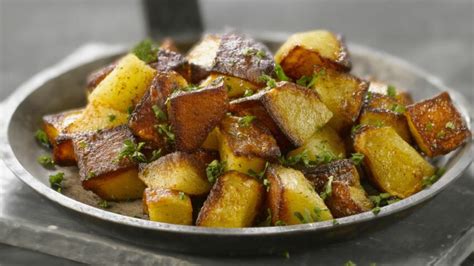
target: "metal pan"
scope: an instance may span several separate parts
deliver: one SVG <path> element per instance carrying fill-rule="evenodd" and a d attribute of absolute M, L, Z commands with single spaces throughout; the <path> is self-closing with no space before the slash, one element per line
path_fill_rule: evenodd
<path fill-rule="evenodd" d="M 435 162 L 439 166 L 446 166 L 447 170 L 444 176 L 432 186 L 408 198 L 382 208 L 378 215 L 369 212 L 338 219 L 336 224 L 331 221 L 291 226 L 232 229 L 222 229 L 175 225 L 153 222 L 117 214 L 79 202 L 50 189 L 47 177 L 49 173 L 36 163 L 36 157 L 41 151 L 32 136 L 39 126 L 43 115 L 85 105 L 84 80 L 88 73 L 110 62 L 126 50 L 119 47 L 101 46 L 88 46 L 74 56 L 53 67 L 41 72 L 15 91 L 5 103 L 1 140 L 1 152 L 5 163 L 16 176 L 39 193 L 54 202 L 74 218 L 83 220 L 100 233 L 141 245 L 168 250 L 191 253 L 230 254 L 255 254 L 281 252 L 344 239 L 362 233 L 366 230 L 382 230 L 385 224 L 396 222 L 439 193 L 457 178 L 468 166 L 472 160 L 472 140 L 447 156 Z M 354 44 L 349 44 L 354 67 L 353 72 L 361 76 L 371 75 L 376 78 L 410 90 L 416 100 L 432 96 L 441 91 L 448 91 L 470 125 L 470 120 L 462 96 L 446 88 L 438 79 L 407 63 L 390 55 Z M 278 47 L 279 42 L 265 38 L 270 48 Z M 181 47 L 188 47 L 190 43 L 183 43 Z"/>

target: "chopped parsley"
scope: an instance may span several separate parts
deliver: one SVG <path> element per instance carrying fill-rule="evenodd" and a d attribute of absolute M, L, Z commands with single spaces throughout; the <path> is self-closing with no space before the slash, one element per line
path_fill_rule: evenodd
<path fill-rule="evenodd" d="M 451 121 L 450 121 L 446 123 L 445 126 L 448 130 L 449 129 L 454 130 L 455 128 L 455 124 Z"/>
<path fill-rule="evenodd" d="M 259 81 L 264 82 L 267 84 L 265 85 L 271 88 L 275 88 L 277 85 L 275 79 L 274 79 L 271 77 L 265 74 L 261 75 L 258 79 L 259 79 Z"/>
<path fill-rule="evenodd" d="M 289 81 L 289 77 L 287 76 L 286 75 L 280 64 L 275 64 L 275 66 L 274 71 L 276 76 L 279 81 Z"/>
<path fill-rule="evenodd" d="M 394 104 L 391 108 L 391 110 L 399 114 L 403 114 L 406 110 L 406 107 L 400 104 Z"/>
<path fill-rule="evenodd" d="M 364 155 L 360 153 L 352 153 L 351 158 L 351 159 L 355 165 L 359 165 L 362 161 L 364 159 Z"/>
<path fill-rule="evenodd" d="M 422 180 L 422 186 L 425 188 L 429 187 L 435 183 L 446 171 L 446 168 L 442 167 L 441 167 L 437 169 L 434 175 L 428 177 L 424 177 Z"/>
<path fill-rule="evenodd" d="M 49 140 L 46 133 L 42 130 L 40 129 L 36 131 L 35 136 L 36 140 L 42 145 L 48 148 L 51 147 Z"/>
<path fill-rule="evenodd" d="M 108 201 L 104 200 L 100 200 L 97 204 L 98 206 L 104 209 L 107 209 L 111 207 L 111 205 L 109 205 Z"/>
<path fill-rule="evenodd" d="M 428 122 L 426 125 L 425 129 L 428 131 L 431 131 L 433 129 L 434 125 L 432 122 Z"/>
<path fill-rule="evenodd" d="M 167 117 L 166 113 L 161 110 L 157 105 L 153 105 L 152 108 L 153 111 L 156 118 L 157 119 L 161 121 L 167 121 L 168 118 Z"/>
<path fill-rule="evenodd" d="M 55 162 L 54 161 L 51 157 L 52 156 L 46 155 L 42 155 L 37 158 L 37 162 L 43 166 L 45 168 L 53 168 L 55 166 Z"/>
<path fill-rule="evenodd" d="M 334 177 L 335 176 L 329 176 L 328 180 L 325 185 L 324 190 L 324 191 L 320 193 L 320 198 L 324 200 L 332 195 L 332 184 Z"/>
<path fill-rule="evenodd" d="M 336 220 L 338 219 L 333 219 L 332 222 L 333 225 L 337 225 L 340 223 Z"/>
<path fill-rule="evenodd" d="M 267 215 L 265 219 L 266 220 L 264 220 L 258 224 L 260 225 L 258 226 L 269 226 L 271 225 L 272 217 L 271 209 L 269 208 L 267 208 L 266 211 L 267 211 Z"/>
<path fill-rule="evenodd" d="M 366 95 L 366 100 L 369 101 L 372 99 L 372 92 L 370 91 L 368 91 Z"/>
<path fill-rule="evenodd" d="M 243 95 L 243 97 L 247 97 L 253 95 L 254 93 L 254 91 L 250 89 L 246 89 Z"/>
<path fill-rule="evenodd" d="M 244 127 L 249 127 L 251 124 L 256 118 L 256 116 L 248 115 L 245 116 L 240 118 L 238 122 L 239 126 Z"/>
<path fill-rule="evenodd" d="M 160 158 L 161 156 L 161 149 L 157 149 L 159 150 L 154 150 L 152 151 L 152 155 L 150 159 L 149 158 L 148 162 L 152 162 Z"/>
<path fill-rule="evenodd" d="M 277 220 L 274 225 L 277 226 L 283 226 L 287 225 L 284 221 L 280 220 Z"/>
<path fill-rule="evenodd" d="M 141 151 L 145 143 L 141 142 L 137 144 L 133 141 L 129 139 L 128 139 L 124 141 L 122 148 L 118 156 L 116 161 L 119 162 L 126 158 L 127 158 L 132 161 L 139 163 L 146 163 L 147 161 L 146 157 L 145 156 Z"/>
<path fill-rule="evenodd" d="M 63 172 L 59 172 L 57 173 L 49 176 L 49 181 L 51 188 L 55 189 L 56 191 L 61 192 L 62 188 L 62 182 L 64 178 L 64 174 Z"/>
<path fill-rule="evenodd" d="M 290 255 L 289 251 L 285 251 L 283 254 L 283 255 L 285 258 L 286 259 L 290 259 Z"/>
<path fill-rule="evenodd" d="M 260 173 L 256 173 L 254 170 L 250 169 L 248 171 L 248 175 L 249 175 L 258 179 L 262 180 L 264 176 L 269 165 L 269 162 L 266 162 L 264 168 Z M 267 180 L 268 184 L 270 183 Z"/>
<path fill-rule="evenodd" d="M 389 97 L 396 97 L 397 94 L 396 87 L 392 85 L 388 85 L 387 87 L 387 91 L 386 92 Z"/>
<path fill-rule="evenodd" d="M 381 211 L 381 207 L 394 203 L 400 200 L 400 199 L 388 193 L 379 193 L 381 194 L 369 196 L 369 199 L 373 202 L 375 206 L 372 210 L 372 212 L 376 215 Z"/>
<path fill-rule="evenodd" d="M 265 58 L 266 54 L 265 51 L 261 50 L 258 50 L 256 54 L 256 56 L 260 59 L 261 59 Z"/>
<path fill-rule="evenodd" d="M 175 135 L 172 131 L 171 125 L 164 124 L 160 124 L 155 126 L 159 134 L 165 137 L 166 142 L 170 143 L 174 143 L 175 139 Z"/>
<path fill-rule="evenodd" d="M 381 209 L 381 207 L 379 206 L 377 206 L 372 209 L 372 213 L 375 215 L 378 215 L 380 213 Z"/>
<path fill-rule="evenodd" d="M 151 40 L 149 39 L 145 39 L 137 44 L 131 51 L 134 54 L 140 59 L 146 63 L 148 63 L 153 62 L 157 60 L 157 53 L 159 49 L 159 46 Z"/>
<path fill-rule="evenodd" d="M 185 193 L 183 192 L 179 192 L 179 199 L 181 200 L 185 200 Z"/>
<path fill-rule="evenodd" d="M 356 124 L 358 125 L 354 125 L 351 129 L 351 134 L 355 134 L 355 132 L 356 132 L 363 126 L 360 124 Z"/>
<path fill-rule="evenodd" d="M 183 91 L 187 91 L 185 92 L 194 91 L 200 89 L 199 85 L 194 84 L 190 84 L 186 87 L 180 89 Z"/>
<path fill-rule="evenodd" d="M 374 123 L 374 126 L 379 128 L 384 126 L 384 122 L 380 120 L 376 120 Z"/>
<path fill-rule="evenodd" d="M 256 56 L 260 59 L 261 59 L 265 58 L 266 54 L 265 51 L 256 49 L 256 48 L 247 47 L 242 50 L 242 54 L 245 56 L 251 56 L 255 55 Z"/>
<path fill-rule="evenodd" d="M 329 163 L 338 158 L 338 156 L 334 155 L 332 152 L 327 150 L 323 147 L 322 147 L 318 154 L 315 156 L 315 160 L 310 160 L 307 149 L 302 151 L 301 153 L 291 156 L 285 158 L 283 155 L 280 159 L 280 163 L 283 165 L 288 166 L 303 165 L 306 167 L 314 166 Z"/>
<path fill-rule="evenodd" d="M 298 84 L 298 85 L 310 88 L 314 86 L 316 83 L 319 77 L 325 75 L 326 73 L 325 69 L 322 69 L 318 72 L 314 72 L 312 76 L 303 76 L 295 82 Z"/>
<path fill-rule="evenodd" d="M 211 184 L 216 182 L 217 178 L 224 172 L 225 165 L 226 164 L 217 160 L 214 160 L 210 163 L 209 163 L 206 169 L 206 173 L 208 180 Z"/>
<path fill-rule="evenodd" d="M 88 180 L 95 177 L 96 175 L 97 174 L 93 171 L 90 171 L 87 175 L 85 180 Z"/>
<path fill-rule="evenodd" d="M 440 130 L 442 131 L 439 131 L 436 135 L 437 138 L 441 139 L 445 137 L 446 133 L 444 130 Z"/>
<path fill-rule="evenodd" d="M 78 144 L 78 145 L 81 149 L 85 149 L 87 147 L 87 143 L 84 141 L 80 141 Z"/>
<path fill-rule="evenodd" d="M 355 263 L 350 260 L 348 261 L 343 265 L 346 266 L 357 266 Z"/>
<path fill-rule="evenodd" d="M 127 112 L 129 116 L 133 113 L 134 109 L 134 106 L 130 106 L 127 110 Z"/>

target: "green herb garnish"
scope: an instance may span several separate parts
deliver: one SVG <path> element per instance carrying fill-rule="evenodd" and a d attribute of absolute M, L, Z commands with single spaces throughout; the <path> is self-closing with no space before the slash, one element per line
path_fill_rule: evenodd
<path fill-rule="evenodd" d="M 314 72 L 312 76 L 303 76 L 295 82 L 299 85 L 302 86 L 309 88 L 313 87 L 316 83 L 319 77 L 326 74 L 326 73 L 325 69 L 322 69 L 318 72 Z"/>
<path fill-rule="evenodd" d="M 145 39 L 137 44 L 131 51 L 134 54 L 140 59 L 146 63 L 148 63 L 153 62 L 157 60 L 157 53 L 159 49 L 159 46 L 155 43 L 149 39 Z"/>
<path fill-rule="evenodd" d="M 320 198 L 324 200 L 332 195 L 332 184 L 334 177 L 335 176 L 329 176 L 328 180 L 325 185 L 324 190 L 324 191 L 320 193 Z"/>
<path fill-rule="evenodd" d="M 336 225 L 340 223 L 336 220 L 338 219 L 333 219 L 332 222 L 333 225 Z"/>
<path fill-rule="evenodd" d="M 97 204 L 98 206 L 104 209 L 107 209 L 111 207 L 108 202 L 109 201 L 104 200 L 100 200 Z"/>
<path fill-rule="evenodd" d="M 53 168 L 55 166 L 55 162 L 54 161 L 51 157 L 52 156 L 46 155 L 42 155 L 37 158 L 37 162 L 43 166 L 43 167 L 48 168 Z"/>
<path fill-rule="evenodd" d="M 64 178 L 64 174 L 63 172 L 59 172 L 57 173 L 49 176 L 49 181 L 51 188 L 55 189 L 56 191 L 61 192 L 62 188 L 62 182 Z"/>
<path fill-rule="evenodd" d="M 240 118 L 238 122 L 239 126 L 244 127 L 249 127 L 252 122 L 256 119 L 256 116 L 248 115 L 245 116 Z"/>
<path fill-rule="evenodd" d="M 425 128 L 427 131 L 431 131 L 433 129 L 434 125 L 432 122 L 428 122 Z"/>
<path fill-rule="evenodd" d="M 396 97 L 397 94 L 396 87 L 392 85 L 388 85 L 387 87 L 387 91 L 386 92 L 389 97 Z"/>
<path fill-rule="evenodd" d="M 40 144 L 48 148 L 52 147 L 51 146 L 51 145 L 48 138 L 46 132 L 40 129 L 36 131 L 35 136 L 35 137 Z"/>
<path fill-rule="evenodd" d="M 343 265 L 346 266 L 357 266 L 355 263 L 350 260 L 348 261 Z"/>
<path fill-rule="evenodd" d="M 145 156 L 141 151 L 143 147 L 145 144 L 145 142 L 141 142 L 137 144 L 133 141 L 129 139 L 128 139 L 124 141 L 123 146 L 115 162 L 119 162 L 126 158 L 137 163 L 146 163 L 147 161 L 146 157 Z"/>
<path fill-rule="evenodd" d="M 381 209 L 381 207 L 377 206 L 373 208 L 372 211 L 374 215 L 378 215 L 380 213 Z"/>
<path fill-rule="evenodd" d="M 88 180 L 95 177 L 96 175 L 97 174 L 93 171 L 90 171 L 87 175 L 85 179 L 86 180 Z"/>
<path fill-rule="evenodd" d="M 446 133 L 444 130 L 440 130 L 442 131 L 439 131 L 436 135 L 437 138 L 441 139 L 445 137 Z"/>
<path fill-rule="evenodd" d="M 277 220 L 274 225 L 277 226 L 283 226 L 287 225 L 284 221 L 280 220 Z"/>
<path fill-rule="evenodd" d="M 179 199 L 181 200 L 185 200 L 185 193 L 183 192 L 179 192 Z"/>
<path fill-rule="evenodd" d="M 449 129 L 454 130 L 455 128 L 455 124 L 451 121 L 450 121 L 446 123 L 445 126 L 448 130 Z"/>
<path fill-rule="evenodd" d="M 364 159 L 364 155 L 360 153 L 352 153 L 351 158 L 351 159 L 355 165 L 359 165 L 362 161 Z"/>
<path fill-rule="evenodd" d="M 110 114 L 109 116 L 108 114 L 109 122 L 113 122 L 116 118 L 116 115 L 112 114 Z"/>
<path fill-rule="evenodd" d="M 208 180 L 211 184 L 215 183 L 217 179 L 224 171 L 225 165 L 223 162 L 219 162 L 218 160 L 214 160 L 210 163 L 209 163 L 206 169 L 206 173 Z"/>
<path fill-rule="evenodd" d="M 355 132 L 356 132 L 363 126 L 360 124 L 356 124 L 358 125 L 354 125 L 351 129 L 351 134 L 355 134 Z"/>
<path fill-rule="evenodd" d="M 243 95 L 243 97 L 247 97 L 253 95 L 254 93 L 254 91 L 250 89 L 246 89 Z"/>
<path fill-rule="evenodd" d="M 175 139 L 175 135 L 172 131 L 171 125 L 163 124 L 158 124 L 160 125 L 156 125 L 157 130 L 160 135 L 164 136 L 166 141 L 169 143 L 174 143 Z"/>
<path fill-rule="evenodd" d="M 446 171 L 446 168 L 442 167 L 441 167 L 437 169 L 434 175 L 428 177 L 424 177 L 422 180 L 422 186 L 425 188 L 429 187 L 435 183 Z"/>
<path fill-rule="evenodd" d="M 153 105 L 152 108 L 153 111 L 155 115 L 156 119 L 158 119 L 160 121 L 167 121 L 168 118 L 167 117 L 166 113 L 161 110 L 157 105 Z"/>
<path fill-rule="evenodd" d="M 275 88 L 277 85 L 275 79 L 274 79 L 271 77 L 265 74 L 261 75 L 258 79 L 259 81 L 267 83 L 266 84 L 266 86 L 270 87 L 271 88 Z"/>
<path fill-rule="evenodd" d="M 160 158 L 161 156 L 161 149 L 157 149 L 159 150 L 154 150 L 152 151 L 152 155 L 151 157 L 148 161 L 149 163 L 154 161 Z"/>
<path fill-rule="evenodd" d="M 286 259 L 290 259 L 290 255 L 289 251 L 285 251 L 283 254 L 283 255 L 285 258 Z"/>
<path fill-rule="evenodd" d="M 280 64 L 275 64 L 275 66 L 274 70 L 275 74 L 279 81 L 289 81 L 289 77 L 287 76 L 286 75 Z"/>
<path fill-rule="evenodd" d="M 406 107 L 400 104 L 394 104 L 391 109 L 393 111 L 399 114 L 402 114 L 406 111 Z"/>

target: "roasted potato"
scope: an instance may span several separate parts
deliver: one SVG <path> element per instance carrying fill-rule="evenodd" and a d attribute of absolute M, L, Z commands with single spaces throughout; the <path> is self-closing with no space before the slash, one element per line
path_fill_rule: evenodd
<path fill-rule="evenodd" d="M 351 64 L 348 51 L 341 37 L 331 32 L 323 30 L 312 31 L 293 34 L 279 49 L 275 55 L 275 61 L 281 65 L 287 75 L 295 80 L 299 79 L 303 76 L 313 76 L 314 68 L 320 66 L 334 69 L 340 71 L 349 71 L 351 68 Z"/>
<path fill-rule="evenodd" d="M 97 86 L 89 96 L 89 101 L 96 105 L 110 108 L 120 112 L 126 113 L 129 108 L 135 106 L 143 96 L 152 80 L 156 72 L 156 71 L 132 54 L 129 54 L 118 61 L 117 65 L 112 72 L 105 77 Z"/>
<path fill-rule="evenodd" d="M 329 210 L 323 201 L 315 191 L 309 181 L 304 177 L 303 173 L 297 170 L 277 165 L 271 165 L 267 170 L 265 176 L 270 183 L 267 195 L 267 202 L 271 211 L 272 220 L 272 224 L 278 224 L 282 222 L 285 224 L 290 225 L 328 220 L 333 218 Z"/>
<path fill-rule="evenodd" d="M 227 91 L 229 98 L 235 98 L 243 96 L 247 92 L 253 93 L 259 90 L 263 86 L 258 86 L 254 84 L 240 78 L 230 76 L 216 73 L 211 73 L 199 86 L 207 86 L 214 83 L 218 83 L 222 80 Z"/>
<path fill-rule="evenodd" d="M 223 82 L 218 84 L 209 86 L 201 89 L 174 94 L 169 98 L 168 111 L 170 123 L 174 131 L 175 137 L 175 145 L 177 150 L 184 151 L 193 151 L 201 147 L 209 133 L 213 130 L 225 115 L 228 109 L 228 97 Z"/>
<path fill-rule="evenodd" d="M 226 116 L 221 122 L 218 127 L 219 151 L 221 157 L 221 161 L 225 162 L 225 171 L 235 170 L 245 174 L 251 172 L 258 173 L 263 170 L 266 161 L 275 161 L 281 154 L 275 140 L 265 128 L 258 126 L 251 121 L 246 121 L 249 117 L 240 117 Z"/>
<path fill-rule="evenodd" d="M 182 152 L 175 152 L 162 157 L 155 161 L 143 167 L 139 173 L 139 177 L 148 187 L 153 189 L 158 188 L 173 189 L 171 190 L 181 191 L 189 195 L 204 195 L 210 191 L 211 185 L 207 179 L 206 174 L 206 164 L 199 160 L 193 155 Z"/>
<path fill-rule="evenodd" d="M 89 132 L 110 128 L 116 127 L 127 123 L 128 119 L 128 114 L 121 112 L 111 108 L 100 105 L 96 103 L 89 103 L 85 109 L 79 117 L 75 120 L 65 127 L 64 132 L 68 134 L 73 134 Z"/>
<path fill-rule="evenodd" d="M 447 154 L 460 146 L 471 138 L 471 133 L 461 115 L 451 100 L 450 96 L 446 91 L 434 97 L 408 106 L 405 115 L 407 118 L 409 127 L 419 147 L 427 156 L 432 157 Z"/>
<path fill-rule="evenodd" d="M 144 190 L 143 201 L 144 212 L 148 215 L 150 220 L 165 223 L 185 225 L 192 225 L 193 221 L 193 210 L 190 197 L 184 193 L 168 189 L 158 188 L 152 189 L 148 188 Z"/>
<path fill-rule="evenodd" d="M 196 226 L 234 228 L 247 227 L 252 225 L 257 215 L 260 211 L 264 197 L 264 189 L 261 183 L 253 178 L 244 174 L 234 171 L 230 171 L 219 177 L 216 182 L 211 191 L 200 212 L 196 222 Z"/>
<path fill-rule="evenodd" d="M 186 58 L 190 64 L 192 77 L 191 79 L 193 84 L 195 84 L 204 79 L 208 76 L 212 68 L 221 40 L 220 36 L 214 35 L 208 35 L 204 36 L 199 43 L 194 46 L 187 54 Z"/>
<path fill-rule="evenodd" d="M 219 148 L 218 131 L 215 127 L 208 135 L 205 140 L 201 147 L 204 149 L 208 150 L 212 150 L 217 151 Z"/>
<path fill-rule="evenodd" d="M 268 113 L 286 136 L 295 146 L 301 146 L 320 128 L 326 124 L 332 117 L 332 112 L 322 103 L 317 94 L 313 91 L 289 82 L 278 82 L 276 88 L 271 89 L 262 96 L 262 102 Z"/>
<path fill-rule="evenodd" d="M 347 73 L 343 73 L 327 68 L 315 68 L 316 81 L 312 87 L 318 94 L 321 100 L 333 114 L 333 116 L 328 124 L 339 132 L 345 131 L 353 125 L 359 116 L 359 114 L 364 102 L 364 98 L 368 89 L 369 83 L 354 76 Z"/>
<path fill-rule="evenodd" d="M 165 49 L 160 49 L 157 54 L 157 62 L 152 65 L 158 72 L 165 72 L 174 71 L 179 74 L 189 82 L 191 82 L 191 69 L 190 65 L 184 56 L 177 52 Z"/>
<path fill-rule="evenodd" d="M 43 129 L 47 135 L 48 139 L 52 146 L 53 152 L 53 159 L 56 164 L 64 166 L 73 165 L 76 163 L 71 140 L 62 140 L 58 141 L 58 137 L 64 138 L 64 131 L 66 127 L 80 117 L 83 111 L 82 109 L 76 109 L 78 110 L 73 110 L 45 116 L 43 118 Z"/>
<path fill-rule="evenodd" d="M 399 104 L 408 105 L 413 103 L 413 101 L 412 97 L 410 93 L 404 90 L 397 87 L 395 87 L 379 81 L 375 81 L 371 80 L 370 83 L 369 88 L 369 92 L 371 93 L 375 93 L 384 95 L 388 96 L 389 92 L 392 94 L 395 93 L 394 98 L 396 98 Z"/>
<path fill-rule="evenodd" d="M 179 90 L 188 86 L 188 84 L 182 76 L 172 70 L 168 72 L 161 72 L 156 75 L 146 93 L 132 113 L 128 124 L 134 135 L 138 137 L 140 141 L 144 141 L 150 146 L 156 149 L 167 149 L 168 144 L 164 136 L 160 134 L 156 128 L 158 124 L 167 122 L 168 115 L 167 114 L 166 102 L 169 96 L 175 91 Z M 161 113 L 163 117 L 159 117 Z"/>
<path fill-rule="evenodd" d="M 87 77 L 86 86 L 86 91 L 89 96 L 92 91 L 93 91 L 102 80 L 104 80 L 106 76 L 112 72 L 115 68 L 118 62 L 114 62 L 93 72 Z"/>
<path fill-rule="evenodd" d="M 435 172 L 435 168 L 428 162 L 412 147 L 400 137 L 392 127 L 380 127 L 364 126 L 354 135 L 354 147 L 357 152 L 364 155 L 364 166 L 374 184 L 382 191 L 400 198 L 405 198 L 421 190 L 423 178 L 432 176 Z"/>
<path fill-rule="evenodd" d="M 261 77 L 263 75 L 273 75 L 274 63 L 273 57 L 269 49 L 264 45 L 246 36 L 233 33 L 223 34 L 221 38 L 220 44 L 215 57 L 212 72 L 215 72 L 230 76 L 236 77 L 250 82 L 257 85 L 263 85 L 265 84 Z"/>
<path fill-rule="evenodd" d="M 407 143 L 412 143 L 412 137 L 408 125 L 406 117 L 404 115 L 390 110 L 378 108 L 365 108 L 360 117 L 358 122 L 362 125 L 370 125 L 378 127 L 379 126 L 389 126 L 393 128 Z"/>
<path fill-rule="evenodd" d="M 361 185 L 359 175 L 357 169 L 350 159 L 339 160 L 316 167 L 306 168 L 303 172 L 305 176 L 314 186 L 318 193 L 324 193 L 329 185 L 331 193 L 326 197 L 325 201 L 333 216 L 338 217 L 343 217 L 371 210 L 374 206 L 367 194 Z"/>
<path fill-rule="evenodd" d="M 317 158 L 321 156 L 326 153 L 330 153 L 331 155 L 336 157 L 343 158 L 346 156 L 346 152 L 344 143 L 337 133 L 332 128 L 328 126 L 324 126 L 324 127 L 316 131 L 311 138 L 298 148 L 293 150 L 288 153 L 288 156 L 295 156 L 304 152 L 306 152 L 307 156 L 310 161 L 317 161 Z"/>
<path fill-rule="evenodd" d="M 79 172 L 83 186 L 86 190 L 90 190 L 105 200 L 129 200 L 141 198 L 145 187 L 142 181 L 138 177 L 138 171 L 136 163 L 129 158 L 120 158 L 120 154 L 126 141 L 134 141 L 134 138 L 128 127 L 124 126 L 103 130 L 99 132 L 92 132 L 74 135 L 73 140 L 74 151 L 78 162 Z"/>

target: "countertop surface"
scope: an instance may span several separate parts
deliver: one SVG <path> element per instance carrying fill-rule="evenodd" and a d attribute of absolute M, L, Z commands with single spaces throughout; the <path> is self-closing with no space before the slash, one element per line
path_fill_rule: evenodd
<path fill-rule="evenodd" d="M 141 263 L 159 262 L 167 264 L 197 263 L 202 264 L 310 264 L 341 265 L 350 259 L 360 265 L 381 264 L 447 264 L 462 261 L 474 248 L 474 166 L 470 167 L 457 181 L 418 211 L 394 224 L 350 240 L 321 247 L 316 247 L 290 254 L 289 261 L 281 256 L 252 258 L 212 258 L 170 253 L 141 248 L 96 234 L 79 221 L 72 221 L 62 210 L 35 193 L 17 179 L 0 162 L 0 223 L 0 244 L 0 264 L 74 265 L 78 262 L 93 263 Z M 448 86 L 464 94 L 470 103 L 474 102 L 474 1 L 436 1 L 426 0 L 406 1 L 346 0 L 324 1 L 256 1 L 204 0 L 199 2 L 203 28 L 208 31 L 217 31 L 228 26 L 248 32 L 292 32 L 318 28 L 327 28 L 342 33 L 352 42 L 382 50 L 411 62 L 440 78 Z M 88 0 L 0 0 L 0 100 L 4 99 L 23 82 L 36 73 L 60 60 L 84 44 L 91 42 L 120 43 L 131 44 L 145 37 L 147 33 L 140 1 Z M 97 254 L 110 254 L 109 260 L 102 260 Z M 81 250 L 75 256 L 65 247 Z M 86 254 L 94 248 L 102 248 L 102 253 L 94 252 Z M 464 261 L 464 265 L 473 265 L 473 259 Z M 469 111 L 473 118 L 473 107 Z"/>

